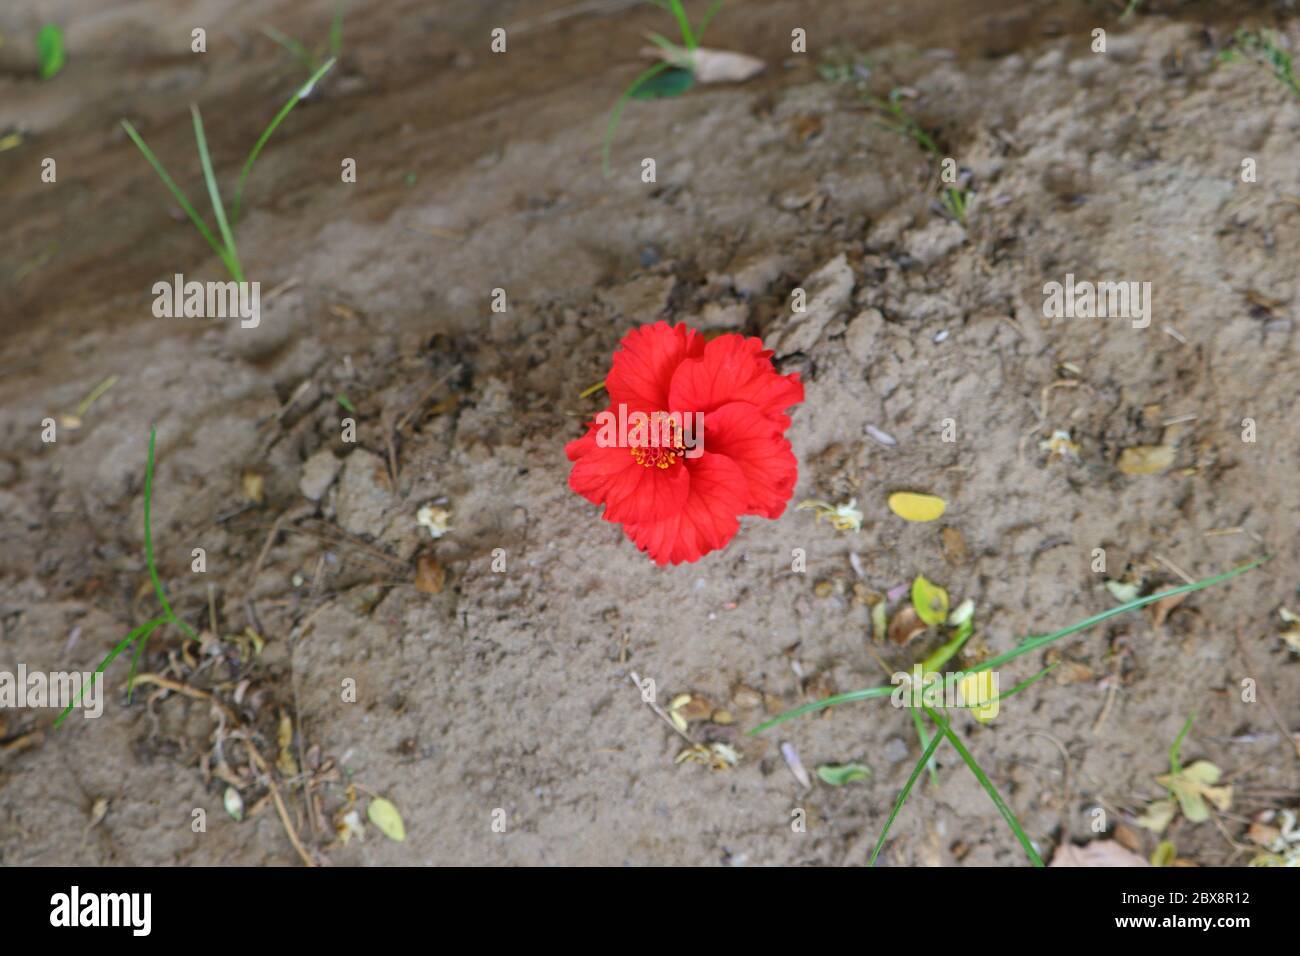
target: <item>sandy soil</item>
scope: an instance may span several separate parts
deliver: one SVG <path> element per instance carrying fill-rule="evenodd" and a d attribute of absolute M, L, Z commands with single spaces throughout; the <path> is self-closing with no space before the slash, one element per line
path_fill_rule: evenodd
<path fill-rule="evenodd" d="M 1114 605 L 1102 580 L 1130 575 L 1152 589 L 1272 554 L 1263 569 L 1187 599 L 1160 622 L 1145 612 L 1122 617 L 1007 667 L 1003 687 L 1058 659 L 1065 663 L 986 725 L 955 721 L 1041 851 L 1091 836 L 1094 807 L 1153 847 L 1131 821 L 1161 790 L 1169 746 L 1190 712 L 1198 716 L 1183 753 L 1223 766 L 1236 790 L 1221 825 L 1174 823 L 1178 855 L 1205 866 L 1248 860 L 1235 846 L 1254 812 L 1297 803 L 1298 662 L 1279 635 L 1278 607 L 1297 607 L 1297 248 L 1300 244 L 1300 102 L 1259 67 L 1216 62 L 1216 50 L 1240 23 L 1274 24 L 1295 42 L 1300 21 L 1266 4 L 1151 4 L 1121 23 L 1115 3 L 898 2 L 870 15 L 848 0 L 728 4 L 707 40 L 769 61 L 758 80 L 629 107 L 614 146 L 614 176 L 600 175 L 600 142 L 610 105 L 638 68 L 642 32 L 670 26 L 654 7 L 609 4 L 348 2 L 342 64 L 275 135 L 253 174 L 238 243 L 248 273 L 264 285 L 263 323 L 153 318 L 151 285 L 163 277 L 222 278 L 219 265 L 117 125 L 130 117 L 196 202 L 203 190 L 187 109 L 199 102 L 223 182 L 303 74 L 260 26 L 319 42 L 328 28 L 330 3 L 44 3 L 19 2 L 0 11 L 0 130 L 22 130 L 24 143 L 0 155 L 0 671 L 92 669 L 129 629 L 157 614 L 142 547 L 142 485 L 150 425 L 159 429 L 153 524 L 160 574 L 177 612 L 204 636 L 199 648 L 172 627 L 152 640 L 140 668 L 194 693 L 141 684 L 127 705 L 125 660 L 113 664 L 105 715 L 52 728 L 52 710 L 0 711 L 0 864 L 296 864 L 286 819 L 313 860 L 338 864 L 862 864 L 920 751 L 908 716 L 880 701 L 851 704 L 747 738 L 764 715 L 882 680 L 932 647 L 933 635 L 903 648 L 870 639 L 868 598 L 924 574 L 978 607 L 966 664 Z M 793 507 L 777 522 L 746 518 L 734 543 L 694 565 L 658 569 L 566 486 L 564 447 L 600 403 L 585 397 L 628 327 L 658 319 L 765 336 L 808 387 L 789 434 L 801 466 L 795 499 L 857 500 L 862 531 L 841 532 Z M 917 788 L 881 859 L 888 865 L 1026 865 L 1016 842 L 954 751 L 943 748 L 937 785 Z M 876 94 L 908 87 L 907 107 L 968 175 L 974 198 L 963 224 L 937 207 L 936 166 L 912 141 L 883 129 L 856 89 L 818 73 L 827 62 L 860 63 L 859 79 Z M 1152 282 L 1153 321 L 1043 318 L 1043 285 L 1066 276 Z M 693 722 L 693 738 L 732 744 L 741 761 L 725 771 L 676 760 L 685 745 L 627 682 L 630 671 L 656 680 L 661 704 L 686 691 L 733 713 L 735 723 Z M 336 821 L 378 793 L 398 805 L 408 839 L 338 839 Z M 21 43 L 45 17 L 66 24 L 70 62 L 52 82 L 37 82 Z M 808 766 L 856 761 L 872 768 L 868 781 L 803 790 L 780 755 L 788 741 Z M 950 502 L 938 524 L 904 524 L 884 504 L 897 489 L 928 490 Z M 1120 473 L 1122 449 L 1164 442 L 1177 447 L 1175 466 L 1155 476 Z M 342 464 L 319 503 L 301 493 L 306 461 L 325 450 Z M 39 433 L 111 375 L 117 383 L 51 445 Z M 434 500 L 451 511 L 451 532 L 435 542 L 415 519 Z M 339 394 L 356 406 L 357 443 L 341 440 Z M 796 323 L 788 298 L 801 285 L 824 293 Z M 439 589 L 414 586 L 421 557 L 446 573 Z M 241 790 L 247 819 L 236 823 L 221 807 L 228 786 Z M 1068 430 L 1076 455 L 1043 451 L 1054 430 Z M 507 27 L 508 53 L 488 52 L 491 27 Z M 208 29 L 209 52 L 189 53 L 190 29 Z M 793 27 L 808 30 L 809 54 L 788 52 Z M 41 157 L 57 157 L 58 183 L 39 181 Z M 247 472 L 264 482 L 260 503 L 243 498 Z M 339 182 L 341 158 L 357 159 L 358 183 Z M 1107 54 L 1089 51 L 1094 26 L 1109 30 Z M 656 158 L 658 182 L 640 181 L 641 158 Z M 249 738 L 274 771 L 250 769 Z M 1241 182 L 1242 158 L 1257 160 L 1258 182 Z M 509 312 L 491 312 L 492 289 L 506 289 Z M 206 549 L 207 573 L 190 573 L 193 548 Z M 1241 702 L 1242 679 L 1257 681 L 1258 703 Z M 793 548 L 806 549 L 807 573 L 791 573 Z M 277 762 L 282 719 L 294 735 Z"/>

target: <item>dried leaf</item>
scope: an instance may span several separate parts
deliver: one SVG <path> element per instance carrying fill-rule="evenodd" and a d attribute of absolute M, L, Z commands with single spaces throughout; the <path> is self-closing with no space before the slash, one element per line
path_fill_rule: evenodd
<path fill-rule="evenodd" d="M 1144 475 L 1161 473 L 1173 464 L 1175 457 L 1175 449 L 1169 445 L 1151 445 L 1147 446 L 1132 446 L 1121 451 L 1117 465 L 1120 471 L 1129 475 Z"/>
<path fill-rule="evenodd" d="M 262 503 L 264 496 L 264 479 L 262 475 L 252 470 L 245 470 L 242 475 L 241 482 L 241 489 L 243 497 L 246 501 L 256 504 Z"/>
<path fill-rule="evenodd" d="M 1170 612 L 1185 600 L 1187 593 L 1181 593 L 1164 598 L 1151 605 L 1152 625 L 1157 628 L 1162 627 Z"/>
<path fill-rule="evenodd" d="M 1163 832 L 1172 821 L 1178 806 L 1177 802 L 1171 798 L 1165 798 L 1150 803 L 1145 812 L 1134 821 L 1139 826 L 1158 834 Z"/>
<path fill-rule="evenodd" d="M 889 509 L 905 520 L 915 522 L 926 522 L 936 520 L 943 515 L 947 505 L 944 499 L 932 495 L 907 492 L 898 492 L 891 495 L 888 500 Z"/>
<path fill-rule="evenodd" d="M 926 630 L 926 626 L 913 607 L 909 605 L 900 609 L 893 617 L 888 626 L 888 636 L 890 641 L 897 645 L 904 645 L 919 634 Z"/>
<path fill-rule="evenodd" d="M 298 772 L 298 768 L 292 753 L 293 726 L 291 718 L 286 712 L 281 711 L 279 720 L 278 733 L 278 740 L 279 752 L 277 760 L 277 768 L 283 776 L 295 776 Z"/>
<path fill-rule="evenodd" d="M 1215 765 L 1202 759 L 1184 768 L 1180 773 L 1164 775 L 1156 778 L 1159 783 L 1171 791 L 1186 818 L 1191 822 L 1203 822 L 1209 819 L 1207 800 L 1224 812 L 1230 807 L 1232 798 L 1232 786 L 1215 787 L 1223 772 Z"/>
<path fill-rule="evenodd" d="M 691 50 L 669 43 L 642 50 L 648 55 L 653 55 L 681 69 L 689 70 L 698 83 L 743 82 L 755 76 L 765 68 L 765 62 L 745 54 L 700 47 Z"/>
<path fill-rule="evenodd" d="M 109 800 L 104 797 L 99 797 L 93 802 L 89 827 L 95 826 L 105 818 L 109 807 Z"/>
<path fill-rule="evenodd" d="M 1053 867 L 1146 867 L 1150 866 L 1147 860 L 1113 840 L 1095 840 L 1082 846 L 1076 846 L 1068 842 L 1063 843 L 1058 846 L 1049 865 Z"/>
<path fill-rule="evenodd" d="M 965 564 L 969 558 L 969 550 L 964 537 L 958 529 L 947 525 L 940 532 L 942 549 L 946 560 L 954 566 Z"/>
<path fill-rule="evenodd" d="M 384 835 L 397 842 L 403 842 L 406 836 L 402 817 L 394 804 L 383 798 L 373 798 L 367 808 L 367 817 Z"/>
<path fill-rule="evenodd" d="M 1167 867 L 1173 865 L 1176 859 L 1176 849 L 1173 843 L 1169 841 L 1162 841 L 1157 846 L 1151 855 L 1150 864 L 1154 867 Z"/>
<path fill-rule="evenodd" d="M 417 590 L 427 594 L 436 595 L 441 593 L 445 586 L 447 574 L 446 568 L 431 555 L 422 553 L 418 558 L 414 583 Z"/>
<path fill-rule="evenodd" d="M 801 502 L 796 506 L 796 510 L 813 509 L 816 513 L 816 521 L 826 519 L 839 531 L 860 531 L 862 521 L 864 517 L 863 513 L 856 509 L 856 499 L 851 499 L 847 504 L 839 505 L 833 505 L 822 500 L 808 499 Z"/>

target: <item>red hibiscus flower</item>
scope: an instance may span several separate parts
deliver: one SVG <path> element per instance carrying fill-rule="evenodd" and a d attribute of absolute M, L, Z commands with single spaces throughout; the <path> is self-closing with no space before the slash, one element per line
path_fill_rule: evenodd
<path fill-rule="evenodd" d="M 659 564 L 690 562 L 725 546 L 738 531 L 740 515 L 781 516 L 797 481 L 797 463 L 784 433 L 791 423 L 784 410 L 804 400 L 804 390 L 796 374 L 779 376 L 760 340 L 730 333 L 707 341 L 696 330 L 660 322 L 635 329 L 625 335 L 605 383 L 611 406 L 588 425 L 587 434 L 565 446 L 573 465 L 569 480 L 571 489 L 604 509 L 603 519 L 621 524 L 628 537 Z"/>

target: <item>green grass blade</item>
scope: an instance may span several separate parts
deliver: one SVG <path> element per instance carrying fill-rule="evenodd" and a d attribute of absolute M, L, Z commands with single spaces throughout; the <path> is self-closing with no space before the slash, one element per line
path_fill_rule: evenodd
<path fill-rule="evenodd" d="M 670 68 L 670 64 L 666 62 L 659 62 L 639 74 L 620 96 L 613 109 L 607 125 L 602 148 L 602 166 L 604 177 L 611 176 L 610 159 L 612 142 L 627 102 L 640 87 L 654 77 Z"/>
<path fill-rule="evenodd" d="M 689 50 L 694 50 L 698 45 L 688 17 L 681 0 L 670 0 L 671 10 L 677 21 L 684 45 Z"/>
<path fill-rule="evenodd" d="M 997 667 L 1047 644 L 1087 628 L 1115 616 L 1156 602 L 1170 596 L 1200 590 L 1228 580 L 1251 570 L 1271 559 L 1268 555 L 1218 575 L 1131 601 L 1093 616 L 1050 635 L 1028 638 L 1015 648 L 970 668 L 963 673 L 976 673 Z M 774 717 L 748 732 L 748 735 L 755 735 L 791 719 L 844 703 L 881 697 L 890 696 L 896 688 L 890 684 L 843 693 L 806 704 Z M 945 688 L 956 681 L 956 677 L 947 677 L 945 681 Z"/>
<path fill-rule="evenodd" d="M 124 650 L 137 640 L 144 640 L 151 634 L 154 629 L 167 623 L 166 618 L 158 618 L 141 625 L 132 631 L 107 655 L 94 672 L 95 675 L 101 674 L 112 661 Z M 54 722 L 54 728 L 59 727 L 69 714 L 79 702 L 85 690 L 86 685 L 84 684 L 72 701 Z"/>
<path fill-rule="evenodd" d="M 138 665 L 146 646 L 150 634 L 146 634 L 137 641 L 136 648 L 132 658 L 128 673 L 127 688 L 127 699 L 129 705 L 133 700 L 133 696 L 135 680 L 135 676 L 138 670 Z"/>
<path fill-rule="evenodd" d="M 844 703 L 890 696 L 898 689 L 893 685 L 884 685 L 844 693 L 805 704 L 772 718 L 749 731 L 748 736 L 756 735 L 788 720 Z"/>
<path fill-rule="evenodd" d="M 1270 559 L 1266 556 L 1221 574 L 1130 601 L 1092 616 L 1063 629 L 1048 635 L 1028 638 L 1015 648 L 970 668 L 968 672 L 977 672 L 996 667 L 1045 645 L 1093 626 L 1111 618 L 1156 602 L 1168 597 L 1200 590 L 1228 580 L 1255 568 Z"/>
<path fill-rule="evenodd" d="M 868 865 L 873 866 L 883 846 L 889 831 L 925 767 L 929 764 L 937 748 L 944 738 L 943 734 L 936 734 L 926 748 L 901 792 L 898 799 L 885 823 L 877 843 L 870 858 Z"/>
<path fill-rule="evenodd" d="M 329 50 L 331 58 L 337 60 L 341 54 L 343 6 L 342 0 L 337 0 L 334 17 L 332 21 L 329 37 Z"/>
<path fill-rule="evenodd" d="M 196 142 L 200 158 L 201 165 L 219 230 L 233 266 L 232 273 L 234 280 L 242 283 L 243 277 L 233 236 L 221 197 L 207 146 L 201 115 L 196 104 L 191 104 L 191 108 Z"/>
<path fill-rule="evenodd" d="M 697 44 L 703 42 L 704 35 L 708 27 L 715 16 L 720 10 L 725 0 L 715 0 L 703 17 L 695 29 Z"/>
<path fill-rule="evenodd" d="M 1182 744 L 1196 717 L 1194 712 L 1184 724 L 1171 747 L 1170 754 L 1170 768 L 1173 775 L 1181 774 L 1182 768 L 1180 757 Z"/>
<path fill-rule="evenodd" d="M 316 69 L 318 65 L 315 57 L 302 43 L 272 27 L 263 27 L 261 32 L 270 39 L 285 49 L 310 73 Z"/>
<path fill-rule="evenodd" d="M 238 223 L 246 182 L 256 159 L 271 136 L 296 105 L 310 94 L 315 85 L 335 64 L 335 59 L 331 58 L 319 67 L 302 87 L 297 90 L 285 104 L 262 133 L 249 155 L 241 172 L 235 191 L 231 219 Z"/>
<path fill-rule="evenodd" d="M 183 621 L 176 617 L 165 595 L 157 569 L 155 560 L 151 526 L 151 508 L 155 450 L 156 428 L 151 428 L 144 493 L 144 531 L 147 564 L 157 599 L 164 612 L 164 622 L 176 622 L 189 637 L 197 639 L 192 629 Z"/>
<path fill-rule="evenodd" d="M 1021 692 L 1036 683 L 1059 665 L 1059 661 L 1042 669 L 1036 674 L 1016 685 L 1010 690 L 986 702 L 969 709 L 973 709 L 995 702 L 999 703 Z"/>
<path fill-rule="evenodd" d="M 977 779 L 1012 830 L 1021 844 L 1032 864 L 1037 867 L 1044 867 L 1043 862 L 1008 805 L 1004 801 L 978 763 L 944 719 L 933 708 L 925 707 L 927 714 L 958 752 Z"/>
<path fill-rule="evenodd" d="M 233 272 L 231 260 L 227 252 L 217 240 L 184 193 L 171 177 L 134 127 L 128 120 L 122 119 L 121 124 L 129 136 L 164 183 L 176 201 L 181 207 L 204 238 L 218 255 L 229 270 Z"/>
<path fill-rule="evenodd" d="M 914 707 L 909 707 L 917 734 L 923 751 L 928 750 L 931 742 L 931 738 L 926 730 L 918 709 Z M 937 786 L 938 782 L 936 765 L 933 758 L 926 764 L 932 786 Z"/>

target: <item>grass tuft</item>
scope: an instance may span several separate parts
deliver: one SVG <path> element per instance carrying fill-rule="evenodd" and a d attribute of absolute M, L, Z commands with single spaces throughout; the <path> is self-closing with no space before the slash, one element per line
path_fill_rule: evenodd
<path fill-rule="evenodd" d="M 99 675 L 125 650 L 135 644 L 136 648 L 128 675 L 128 701 L 133 691 L 135 674 L 146 643 L 154 631 L 169 624 L 175 624 L 190 638 L 197 641 L 197 636 L 191 627 L 176 615 L 167 598 L 158 573 L 155 559 L 152 532 L 152 496 L 155 453 L 156 428 L 152 428 L 150 435 L 144 492 L 144 530 L 146 561 L 156 596 L 163 613 L 158 617 L 132 630 L 103 660 L 93 674 Z M 73 699 L 54 722 L 54 727 L 58 728 L 81 700 L 87 685 L 83 684 Z"/>
<path fill-rule="evenodd" d="M 602 170 L 605 177 L 611 176 L 610 158 L 613 139 L 628 101 L 633 98 L 670 97 L 683 94 L 693 83 L 693 76 L 688 71 L 663 60 L 640 73 L 620 95 L 613 108 L 607 123 L 602 148 Z M 708 26 L 723 4 L 724 0 L 714 0 L 697 25 L 692 26 L 681 0 L 653 0 L 654 4 L 670 12 L 677 23 L 682 46 L 689 54 L 698 48 Z M 651 40 L 666 49 L 673 47 L 671 42 L 657 34 L 651 34 Z M 665 81 L 656 86 L 653 81 L 664 76 Z"/>
<path fill-rule="evenodd" d="M 923 703 L 923 708 L 938 733 L 931 738 L 915 708 L 911 708 L 915 727 L 924 749 L 887 820 L 871 857 L 870 864 L 874 864 L 889 831 L 920 776 L 928 768 L 934 781 L 933 756 L 941 742 L 948 739 L 983 787 L 1015 835 L 1033 865 L 1042 867 L 1044 863 L 1016 818 L 973 756 L 935 708 Z M 1265 556 L 1221 574 L 1130 601 L 1094 615 L 1048 635 L 1028 637 L 1014 648 L 961 672 L 968 675 L 998 667 L 1055 641 L 1091 627 L 1106 620 L 1173 596 L 1203 589 L 1229 580 L 1261 565 L 1270 558 Z M 838 694 L 787 711 L 748 731 L 748 735 L 753 736 L 794 718 L 849 702 L 892 696 L 898 688 L 890 684 Z M 1051 664 L 996 699 L 1003 700 L 1028 688 L 1052 670 Z M 1175 741 L 1170 753 L 1171 767 L 1178 773 L 1180 746 L 1194 720 L 1190 717 Z M 955 673 L 944 676 L 944 694 L 959 679 Z"/>
<path fill-rule="evenodd" d="M 195 138 L 205 182 L 221 238 L 217 237 L 132 124 L 124 118 L 120 124 L 199 232 L 217 254 L 234 280 L 243 283 L 244 273 L 235 244 L 233 229 L 239 218 L 245 185 L 254 163 L 270 137 L 296 105 L 310 94 L 316 83 L 333 67 L 335 60 L 331 59 L 318 68 L 308 81 L 293 94 L 264 130 L 246 160 L 237 183 L 231 212 L 228 216 L 222 199 L 208 148 L 201 115 L 196 105 L 190 104 Z"/>

